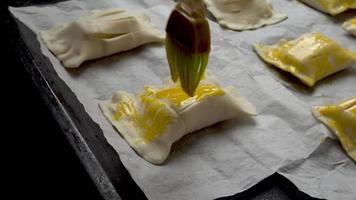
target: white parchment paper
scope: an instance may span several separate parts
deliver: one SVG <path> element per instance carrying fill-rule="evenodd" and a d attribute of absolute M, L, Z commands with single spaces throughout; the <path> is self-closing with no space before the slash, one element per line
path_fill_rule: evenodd
<path fill-rule="evenodd" d="M 338 102 L 356 94 L 356 71 L 354 66 L 320 82 L 312 89 L 306 87 L 263 63 L 253 51 L 252 45 L 258 42 L 271 44 L 282 38 L 293 39 L 306 32 L 318 31 L 331 37 L 356 52 L 356 40 L 341 29 L 342 22 L 356 14 L 351 12 L 334 17 L 323 14 L 295 1 L 273 0 L 272 3 L 277 11 L 288 14 L 289 18 L 281 23 L 252 31 L 236 32 L 224 29 L 214 22 L 210 21 L 212 36 L 212 50 L 208 68 L 220 79 L 223 86 L 232 85 L 256 106 L 259 115 L 253 118 L 243 118 L 221 123 L 185 137 L 174 146 L 167 162 L 161 166 L 152 165 L 137 155 L 107 121 L 98 108 L 98 101 L 108 99 L 115 90 L 138 92 L 146 85 L 158 85 L 170 75 L 163 45 L 155 44 L 138 48 L 132 51 L 85 63 L 78 69 L 67 70 L 60 63 L 47 49 L 39 38 L 43 54 L 49 58 L 58 74 L 72 90 L 93 120 L 100 125 L 107 140 L 119 154 L 122 161 L 134 179 L 150 199 L 210 199 L 233 194 L 245 190 L 276 171 L 286 176 L 302 190 L 315 197 L 333 199 L 356 199 L 356 165 L 345 153 L 336 140 L 326 138 L 333 135 L 321 123 L 317 122 L 311 114 L 311 106 Z M 13 14 L 37 34 L 41 31 L 75 19 L 93 9 L 116 7 L 131 9 L 146 9 L 155 24 L 164 29 L 168 16 L 174 5 L 173 1 L 163 0 L 74 0 L 54 4 L 10 9 Z"/>

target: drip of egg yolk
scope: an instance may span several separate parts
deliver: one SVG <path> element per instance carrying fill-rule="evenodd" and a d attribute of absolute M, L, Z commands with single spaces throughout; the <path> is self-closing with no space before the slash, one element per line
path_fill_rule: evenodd
<path fill-rule="evenodd" d="M 356 158 L 356 98 L 345 102 L 338 105 L 323 106 L 316 109 L 324 119 L 327 119 L 322 121 L 332 130 L 333 130 L 340 140 L 342 144 L 346 151 L 350 153 L 351 157 Z"/>
<path fill-rule="evenodd" d="M 313 86 L 315 82 L 331 74 L 343 69 L 351 63 L 354 56 L 353 54 L 343 48 L 333 40 L 319 33 L 304 34 L 299 39 L 287 42 L 282 42 L 275 47 L 261 46 L 262 51 L 267 52 L 262 55 L 268 61 L 280 68 L 291 73 L 297 77 L 303 82 L 309 86 Z"/>
<path fill-rule="evenodd" d="M 178 86 L 171 88 L 167 88 L 159 90 L 158 91 L 150 87 L 145 87 L 144 91 L 140 97 L 140 101 L 143 105 L 142 112 L 139 112 L 137 107 L 134 101 L 127 96 L 123 96 L 121 100 L 116 107 L 116 111 L 113 115 L 113 119 L 117 121 L 121 119 L 125 116 L 129 118 L 133 123 L 135 127 L 139 129 L 144 142 L 150 142 L 165 132 L 167 126 L 171 123 L 173 118 L 172 111 L 170 111 L 167 104 L 161 99 L 165 99 L 171 102 L 177 106 L 179 106 L 187 100 L 193 98 L 199 101 L 203 99 L 208 96 L 214 96 L 223 95 L 226 93 L 216 85 L 200 85 L 196 90 L 194 97 L 190 97 Z"/>

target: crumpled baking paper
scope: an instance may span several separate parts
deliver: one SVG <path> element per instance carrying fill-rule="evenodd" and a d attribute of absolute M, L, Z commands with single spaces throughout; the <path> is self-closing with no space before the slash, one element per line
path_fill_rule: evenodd
<path fill-rule="evenodd" d="M 311 107 L 340 101 L 356 94 L 356 71 L 354 66 L 321 81 L 313 88 L 308 88 L 291 77 L 263 63 L 253 51 L 253 44 L 258 43 L 272 44 L 282 38 L 293 39 L 306 32 L 318 31 L 334 39 L 351 50 L 356 51 L 356 42 L 351 36 L 347 36 L 341 27 L 342 22 L 351 17 L 346 14 L 333 17 L 323 14 L 295 1 L 281 1 L 275 0 L 271 2 L 276 9 L 289 15 L 288 19 L 278 24 L 252 31 L 236 32 L 224 29 L 213 21 L 209 21 L 212 34 L 212 50 L 208 67 L 217 77 L 223 86 L 232 85 L 244 96 L 256 106 L 259 115 L 253 118 L 241 118 L 217 124 L 185 137 L 175 144 L 166 163 L 161 166 L 152 165 L 136 154 L 103 116 L 98 106 L 98 101 L 108 99 L 117 89 L 133 93 L 141 90 L 144 85 L 158 85 L 170 75 L 163 45 L 147 45 L 134 50 L 98 60 L 85 63 L 80 69 L 71 70 L 65 69 L 43 44 L 39 37 L 43 54 L 49 58 L 58 74 L 72 90 L 93 120 L 100 125 L 107 140 L 119 154 L 124 165 L 149 199 L 210 199 L 233 194 L 247 189 L 276 171 L 284 175 L 297 185 L 301 190 L 315 197 L 331 199 L 354 199 L 356 195 L 356 165 L 345 153 L 336 140 L 327 138 L 334 137 L 327 128 L 312 116 Z M 41 31 L 75 19 L 93 9 L 117 7 L 128 9 L 146 9 L 155 24 L 164 29 L 168 16 L 174 5 L 174 1 L 160 0 L 73 0 L 54 4 L 10 9 L 13 14 L 37 34 Z"/>

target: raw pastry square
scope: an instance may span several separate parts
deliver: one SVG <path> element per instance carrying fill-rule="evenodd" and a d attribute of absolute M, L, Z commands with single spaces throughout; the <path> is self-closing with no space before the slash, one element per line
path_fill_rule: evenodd
<path fill-rule="evenodd" d="M 243 30 L 256 29 L 266 25 L 274 24 L 279 22 L 287 18 L 287 15 L 278 13 L 274 10 L 272 5 L 265 0 L 203 0 L 206 4 L 208 9 L 215 17 L 220 25 L 233 30 Z"/>
<path fill-rule="evenodd" d="M 212 81 L 203 80 L 197 89 L 194 97 L 187 96 L 179 86 L 174 84 L 169 84 L 157 89 L 153 87 L 146 86 L 140 94 L 134 95 L 119 91 L 113 94 L 112 98 L 106 101 L 102 101 L 99 105 L 104 115 L 113 125 L 136 152 L 149 162 L 156 164 L 162 164 L 168 156 L 172 145 L 175 142 L 185 135 L 216 123 L 222 121 L 246 114 L 252 115 L 256 113 L 254 106 L 242 97 L 231 87 L 223 89 Z"/>
<path fill-rule="evenodd" d="M 356 161 L 356 97 L 351 99 L 343 102 L 339 104 L 333 105 L 321 106 L 317 106 L 313 107 L 312 111 L 315 117 L 325 124 L 339 139 L 342 145 L 345 150 L 354 161 Z"/>
<path fill-rule="evenodd" d="M 343 23 L 343 27 L 346 31 L 350 32 L 353 36 L 356 36 L 356 18 L 352 18 L 354 19 L 351 19 Z"/>
<path fill-rule="evenodd" d="M 354 0 L 299 0 L 310 6 L 314 8 L 323 12 L 328 13 L 332 15 L 336 15 L 345 11 L 349 9 L 355 9 L 356 7 L 356 1 Z"/>
<path fill-rule="evenodd" d="M 288 41 L 284 39 L 273 45 L 267 45 L 259 44 L 255 45 L 255 49 L 259 56 L 265 61 L 285 71 L 289 72 L 301 80 L 302 82 L 311 87 L 318 81 L 328 76 L 353 65 L 356 61 L 356 53 L 344 48 L 334 41 L 326 36 L 319 33 L 307 33 L 294 40 Z"/>
<path fill-rule="evenodd" d="M 95 10 L 84 16 L 83 16 L 72 22 L 67 23 L 46 31 L 41 32 L 41 36 L 44 42 L 49 49 L 63 64 L 66 68 L 78 68 L 84 61 L 89 60 L 96 59 L 132 49 L 141 45 L 152 42 L 164 42 L 164 32 L 159 30 L 150 22 L 150 18 L 142 12 L 137 12 L 120 9 L 99 10 L 101 11 Z"/>

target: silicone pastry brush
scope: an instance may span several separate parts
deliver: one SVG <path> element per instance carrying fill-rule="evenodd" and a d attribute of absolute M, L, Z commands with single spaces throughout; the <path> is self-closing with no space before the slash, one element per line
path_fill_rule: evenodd
<path fill-rule="evenodd" d="M 194 96 L 194 93 L 203 75 L 208 62 L 210 50 L 210 31 L 208 22 L 205 17 L 202 0 L 183 0 L 178 3 L 170 16 L 166 28 L 166 51 L 172 79 L 175 82 L 179 81 L 183 90 L 190 96 Z"/>

